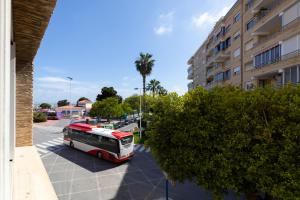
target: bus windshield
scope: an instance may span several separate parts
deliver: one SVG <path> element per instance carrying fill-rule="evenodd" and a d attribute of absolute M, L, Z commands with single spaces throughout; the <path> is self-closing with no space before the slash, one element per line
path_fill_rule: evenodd
<path fill-rule="evenodd" d="M 131 143 L 133 140 L 133 136 L 129 136 L 125 137 L 120 140 L 122 145 L 125 145 Z"/>

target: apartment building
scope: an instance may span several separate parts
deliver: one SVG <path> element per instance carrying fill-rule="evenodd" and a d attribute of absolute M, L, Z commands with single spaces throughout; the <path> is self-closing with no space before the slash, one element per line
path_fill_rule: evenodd
<path fill-rule="evenodd" d="M 205 47 L 203 51 L 197 51 L 188 62 L 192 70 L 200 63 L 207 63 L 202 66 L 206 76 L 199 76 L 197 71 L 193 70 L 188 78 L 192 79 L 194 83 L 204 83 L 204 87 L 208 89 L 218 85 L 230 85 L 241 86 L 246 89 L 250 89 L 254 87 L 262 87 L 269 85 L 279 86 L 289 82 L 294 83 L 300 82 L 300 0 L 238 0 L 226 15 L 217 22 L 212 31 L 204 42 L 200 47 Z M 195 63 L 189 61 L 196 57 L 203 58 Z M 192 88 L 199 85 L 193 84 Z"/>
<path fill-rule="evenodd" d="M 0 0 L 0 178 L 0 200 L 15 199 L 57 199 L 51 184 L 49 178 L 35 149 L 32 145 L 32 116 L 33 104 L 32 99 L 33 77 L 33 61 L 47 27 L 54 8 L 56 4 L 56 0 Z"/>

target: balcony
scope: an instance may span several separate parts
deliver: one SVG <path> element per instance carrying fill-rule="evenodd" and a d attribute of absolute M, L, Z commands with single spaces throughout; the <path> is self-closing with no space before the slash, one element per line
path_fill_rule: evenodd
<path fill-rule="evenodd" d="M 252 70 L 258 69 L 274 64 L 279 63 L 279 62 L 287 60 L 300 56 L 300 49 L 299 49 L 295 51 L 287 54 L 276 57 L 273 59 L 266 60 L 264 63 L 259 64 L 255 64 L 255 69 Z"/>
<path fill-rule="evenodd" d="M 194 85 L 193 82 L 189 82 L 191 83 L 188 83 L 188 91 L 192 91 L 190 90 L 194 89 Z"/>
<path fill-rule="evenodd" d="M 188 73 L 188 77 L 187 78 L 188 80 L 192 80 L 193 78 L 193 66 L 190 66 L 187 71 Z"/>
<path fill-rule="evenodd" d="M 262 1 L 258 1 L 256 5 L 253 9 L 254 14 L 256 15 L 254 21 L 255 19 L 255 26 L 253 31 L 256 35 L 259 34 L 264 34 L 266 33 L 262 31 L 266 25 L 267 27 L 271 24 L 275 22 L 276 27 L 280 26 L 282 25 L 278 23 L 280 22 L 281 24 L 281 13 L 288 8 L 297 2 L 296 0 L 287 1 L 285 0 L 260 0 Z"/>
<path fill-rule="evenodd" d="M 222 63 L 229 59 L 231 57 L 231 53 L 230 51 L 224 52 L 222 51 L 218 53 L 217 54 L 215 58 L 215 62 L 220 63 Z"/>
<path fill-rule="evenodd" d="M 276 31 L 271 32 L 269 29 L 268 34 L 262 35 L 258 35 L 259 37 L 258 41 L 253 45 L 254 48 L 260 45 L 261 44 L 265 44 L 265 42 L 270 41 L 268 40 L 274 39 L 292 27 L 296 26 L 300 26 L 299 21 L 300 23 L 300 16 L 293 21 L 286 25 L 279 28 L 279 30 L 276 29 Z M 276 25 L 273 27 L 277 27 L 277 25 Z"/>

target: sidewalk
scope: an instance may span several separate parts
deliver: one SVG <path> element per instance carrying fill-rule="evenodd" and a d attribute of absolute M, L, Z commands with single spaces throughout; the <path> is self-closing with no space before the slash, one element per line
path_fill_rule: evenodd
<path fill-rule="evenodd" d="M 14 200 L 41 200 L 39 199 L 48 200 L 57 200 L 57 197 L 48 175 L 42 162 L 34 146 L 28 146 L 26 147 L 17 147 L 15 150 L 14 168 L 13 175 L 14 179 L 13 186 L 13 192 Z"/>

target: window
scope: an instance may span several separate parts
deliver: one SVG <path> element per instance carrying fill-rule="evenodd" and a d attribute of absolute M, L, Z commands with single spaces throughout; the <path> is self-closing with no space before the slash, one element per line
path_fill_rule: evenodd
<path fill-rule="evenodd" d="M 236 57 L 240 56 L 240 48 L 236 49 L 233 53 L 233 55 L 236 59 Z"/>
<path fill-rule="evenodd" d="M 121 144 L 124 145 L 132 143 L 133 137 L 134 136 L 126 136 L 128 137 L 124 137 L 121 141 Z"/>
<path fill-rule="evenodd" d="M 297 66 L 295 66 L 291 68 L 291 82 L 294 84 L 298 83 L 297 82 Z"/>
<path fill-rule="evenodd" d="M 231 25 L 230 24 L 225 28 L 224 35 L 230 31 Z"/>
<path fill-rule="evenodd" d="M 240 66 L 236 67 L 233 69 L 233 74 L 236 75 L 240 74 Z"/>
<path fill-rule="evenodd" d="M 240 13 L 237 13 L 234 18 L 234 23 L 238 22 L 239 20 L 240 22 L 241 17 Z"/>
<path fill-rule="evenodd" d="M 252 29 L 254 27 L 255 23 L 254 19 L 253 18 L 247 23 L 246 28 L 247 32 L 248 31 Z"/>
<path fill-rule="evenodd" d="M 254 0 L 247 0 L 246 7 L 247 10 L 251 8 L 254 4 Z"/>
<path fill-rule="evenodd" d="M 281 56 L 281 45 L 278 45 L 266 51 L 255 56 L 254 60 L 255 64 L 256 69 L 257 68 L 261 67 L 265 65 L 271 64 L 280 60 Z"/>
<path fill-rule="evenodd" d="M 231 70 L 228 70 L 224 72 L 224 80 L 229 80 L 231 77 Z"/>
<path fill-rule="evenodd" d="M 233 37 L 234 40 L 236 40 L 240 38 L 240 31 L 239 31 L 235 33 Z"/>
<path fill-rule="evenodd" d="M 214 80 L 216 81 L 220 81 L 224 80 L 223 72 L 221 72 L 219 73 L 214 76 Z"/>

